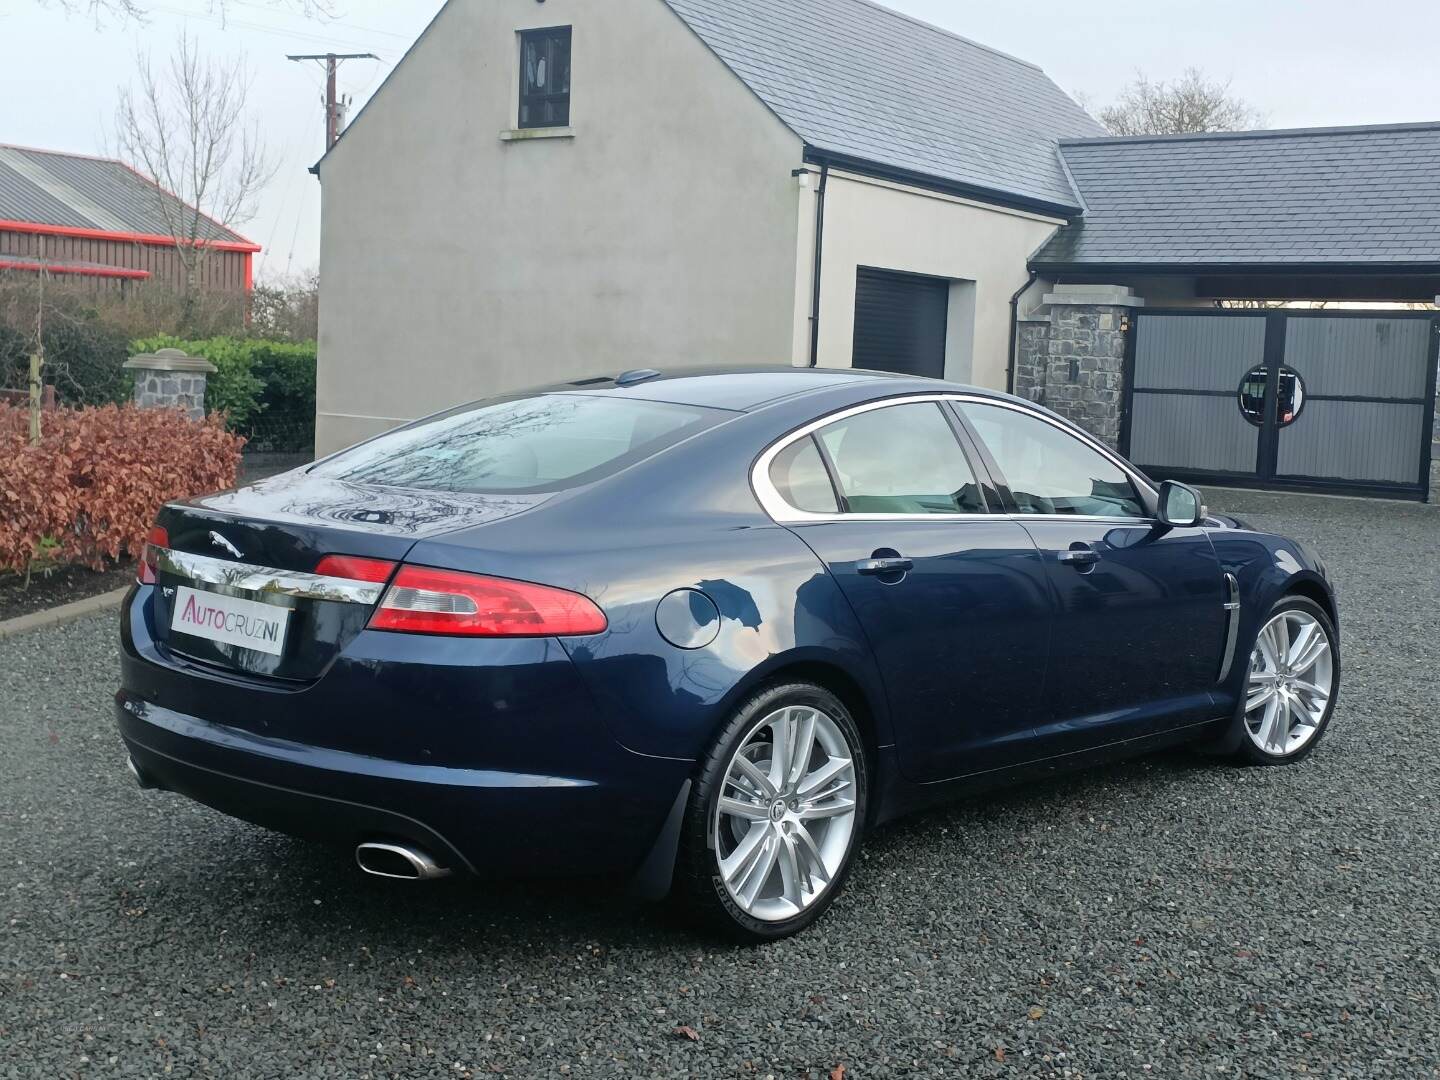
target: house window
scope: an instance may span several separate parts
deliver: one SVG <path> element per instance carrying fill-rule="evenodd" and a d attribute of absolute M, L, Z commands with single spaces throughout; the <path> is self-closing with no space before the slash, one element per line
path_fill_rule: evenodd
<path fill-rule="evenodd" d="M 520 90 L 518 128 L 525 129 L 568 126 L 570 122 L 570 93 L 572 28 L 567 26 L 521 32 L 520 38 L 521 50 Z"/>

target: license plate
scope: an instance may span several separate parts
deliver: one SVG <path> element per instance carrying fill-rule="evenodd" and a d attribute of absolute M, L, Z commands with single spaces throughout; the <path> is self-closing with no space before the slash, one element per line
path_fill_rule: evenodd
<path fill-rule="evenodd" d="M 282 655 L 290 611 L 285 608 L 228 596 L 179 587 L 174 600 L 171 628 L 174 632 L 240 647 L 276 656 Z"/>

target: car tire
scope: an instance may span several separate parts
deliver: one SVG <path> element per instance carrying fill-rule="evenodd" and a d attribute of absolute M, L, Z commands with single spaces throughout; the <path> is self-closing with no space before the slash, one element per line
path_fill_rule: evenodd
<path fill-rule="evenodd" d="M 1276 766 L 1296 764 L 1312 754 L 1328 727 L 1339 696 L 1341 669 L 1337 632 L 1329 615 L 1321 606 L 1304 596 L 1288 595 L 1277 602 L 1264 618 L 1246 662 L 1247 677 L 1231 725 L 1217 747 L 1234 761 L 1253 766 Z M 1272 670 L 1278 652 L 1271 628 L 1283 620 L 1286 627 L 1285 645 L 1289 651 L 1277 670 Z M 1314 657 L 1293 655 L 1301 634 L 1306 634 L 1312 648 L 1321 651 Z M 1323 701 L 1313 688 L 1324 689 Z"/>
<path fill-rule="evenodd" d="M 848 708 L 830 691 L 810 683 L 790 682 L 763 687 L 741 703 L 716 737 L 700 763 L 683 822 L 673 895 L 685 914 L 734 939 L 749 943 L 771 942 L 797 933 L 818 920 L 842 888 L 863 835 L 870 773 L 861 733 Z M 793 767 L 777 765 L 776 745 L 796 746 L 808 738 L 807 750 L 792 755 Z M 753 851 L 753 866 L 740 873 Z M 742 803 L 743 816 L 732 813 Z"/>

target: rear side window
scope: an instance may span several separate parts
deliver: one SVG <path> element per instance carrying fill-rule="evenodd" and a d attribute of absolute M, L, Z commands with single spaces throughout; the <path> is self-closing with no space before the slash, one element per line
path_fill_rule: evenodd
<path fill-rule="evenodd" d="M 482 493 L 507 492 L 524 493 L 562 490 L 595 481 L 717 422 L 722 413 L 698 407 L 611 397 L 557 394 L 485 403 L 388 434 L 337 456 L 314 469 L 315 474 L 352 482 L 438 491 Z"/>
<path fill-rule="evenodd" d="M 819 440 L 832 462 L 847 512 L 859 514 L 969 514 L 986 512 L 986 506 L 972 470 L 949 423 L 938 404 L 927 402 L 893 406 L 865 412 L 828 426 L 819 432 Z"/>
<path fill-rule="evenodd" d="M 777 455 L 771 464 L 770 473 L 771 482 L 784 500 L 791 506 L 804 512 L 826 514 L 836 514 L 839 509 L 835 493 L 817 446 L 812 438 L 804 438 L 788 446 Z"/>

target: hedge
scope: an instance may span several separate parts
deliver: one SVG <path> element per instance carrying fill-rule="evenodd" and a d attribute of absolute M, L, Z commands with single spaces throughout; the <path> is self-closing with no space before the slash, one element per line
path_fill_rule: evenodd
<path fill-rule="evenodd" d="M 122 331 L 107 325 L 92 313 L 72 317 L 56 315 L 46 322 L 44 335 L 46 359 L 45 381 L 54 385 L 59 400 L 72 405 L 95 405 L 124 402 L 130 395 L 131 379 L 122 366 L 130 354 L 130 340 Z M 0 323 L 0 388 L 22 389 L 28 386 L 29 357 L 34 348 L 33 332 Z"/>
<path fill-rule="evenodd" d="M 152 352 L 162 348 L 177 348 L 210 361 L 218 370 L 207 380 L 206 411 L 226 411 L 230 429 L 247 437 L 252 449 L 283 451 L 308 451 L 313 448 L 316 375 L 316 347 L 313 342 L 296 344 L 258 339 L 223 337 L 193 340 L 165 336 L 143 339 L 133 344 L 136 352 Z"/>
<path fill-rule="evenodd" d="M 25 572 L 43 552 L 45 558 L 99 568 L 121 558 L 139 558 L 146 533 L 163 503 L 231 487 L 236 481 L 244 439 L 226 431 L 219 415 L 197 423 L 178 410 L 141 410 L 131 405 L 62 409 L 44 414 L 41 443 L 29 445 L 27 410 L 0 404 L 0 570 Z"/>

